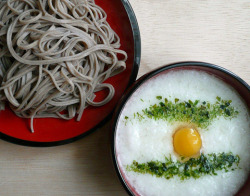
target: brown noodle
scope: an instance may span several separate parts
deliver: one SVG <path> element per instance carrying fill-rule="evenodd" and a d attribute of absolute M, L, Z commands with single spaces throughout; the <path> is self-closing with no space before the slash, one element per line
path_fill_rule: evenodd
<path fill-rule="evenodd" d="M 119 73 L 126 68 L 125 62 L 127 58 L 125 51 L 119 50 L 120 44 L 120 40 L 118 36 L 111 28 L 106 20 L 107 16 L 103 9 L 96 5 L 93 0 L 8 0 L 0 2 L 0 57 L 1 61 L 0 68 L 0 105 L 8 101 L 12 110 L 19 116 L 25 118 L 31 118 L 31 131 L 34 132 L 33 123 L 33 118 L 46 118 L 50 117 L 54 118 L 73 119 L 77 114 L 77 121 L 81 119 L 84 109 L 89 106 L 100 106 L 105 104 L 111 100 L 114 95 L 114 89 L 112 85 L 107 83 L 103 83 L 106 79 Z M 95 92 L 99 91 L 104 89 L 108 89 L 109 93 L 107 97 L 100 102 L 94 102 Z M 123 59 L 117 57 L 118 53 Z M 62 114 L 62 110 L 67 112 Z"/>

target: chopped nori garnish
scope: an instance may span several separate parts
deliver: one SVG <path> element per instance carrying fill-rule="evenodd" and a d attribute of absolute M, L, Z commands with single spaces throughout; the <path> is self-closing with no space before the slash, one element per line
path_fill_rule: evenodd
<path fill-rule="evenodd" d="M 223 170 L 228 173 L 230 167 L 231 171 L 238 169 L 238 165 L 240 161 L 240 157 L 238 155 L 234 155 L 230 152 L 231 153 L 226 153 L 222 152 L 217 154 L 214 153 L 206 155 L 202 154 L 197 158 L 191 158 L 188 160 L 183 162 L 184 158 L 179 161 L 174 162 L 171 158 L 171 155 L 169 158 L 165 157 L 165 162 L 157 161 L 152 161 L 144 163 L 139 163 L 135 161 L 130 165 L 127 166 L 127 170 L 135 172 L 144 174 L 148 173 L 155 176 L 159 177 L 163 177 L 167 179 L 173 178 L 174 176 L 178 176 L 182 181 L 189 178 L 193 178 L 197 179 L 204 175 L 217 175 L 216 171 Z"/>
<path fill-rule="evenodd" d="M 216 117 L 222 116 L 225 118 L 229 118 L 231 119 L 237 116 L 239 112 L 231 105 L 232 100 L 224 100 L 217 96 L 217 101 L 213 104 L 206 101 L 195 100 L 193 103 L 191 100 L 185 101 L 180 101 L 177 97 L 173 102 L 164 97 L 164 102 L 161 101 L 157 104 L 152 105 L 145 109 L 140 112 L 134 113 L 134 118 L 141 120 L 145 117 L 151 118 L 156 120 L 161 119 L 171 122 L 184 122 L 193 123 L 202 128 L 207 128 Z M 157 96 L 156 99 L 162 100 L 163 96 Z"/>

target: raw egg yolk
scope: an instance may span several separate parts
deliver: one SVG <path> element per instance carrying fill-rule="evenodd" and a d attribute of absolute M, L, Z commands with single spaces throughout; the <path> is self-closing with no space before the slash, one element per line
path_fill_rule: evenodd
<path fill-rule="evenodd" d="M 194 129 L 194 128 L 184 127 L 186 128 L 181 128 L 176 131 L 173 136 L 173 144 L 175 152 L 184 157 L 191 157 L 198 154 L 200 151 L 201 146 L 202 144 L 200 135 L 197 130 Z"/>

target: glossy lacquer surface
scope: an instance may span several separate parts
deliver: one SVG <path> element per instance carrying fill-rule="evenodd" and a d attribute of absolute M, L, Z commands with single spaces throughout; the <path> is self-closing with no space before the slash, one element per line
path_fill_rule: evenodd
<path fill-rule="evenodd" d="M 77 122 L 75 118 L 69 121 L 60 119 L 47 118 L 41 119 L 34 119 L 34 125 L 35 133 L 30 132 L 30 119 L 23 119 L 18 117 L 7 107 L 5 111 L 0 111 L 0 124 L 1 138 L 19 144 L 35 146 L 47 146 L 65 144 L 76 140 L 84 136 L 88 133 L 92 131 L 106 120 L 113 110 L 125 90 L 136 78 L 138 70 L 140 55 L 140 40 L 138 27 L 132 11 L 128 4 L 122 1 L 112 0 L 96 0 L 96 4 L 100 6 L 104 9 L 108 16 L 107 20 L 110 25 L 119 36 L 121 40 L 121 48 L 127 52 L 128 58 L 126 62 L 127 66 L 125 71 L 117 75 L 106 80 L 105 83 L 109 83 L 113 85 L 115 89 L 115 94 L 112 100 L 104 106 L 98 107 L 88 107 L 84 112 L 81 121 Z M 96 93 L 96 97 L 94 101 L 99 101 L 106 97 L 107 92 L 101 91 Z"/>

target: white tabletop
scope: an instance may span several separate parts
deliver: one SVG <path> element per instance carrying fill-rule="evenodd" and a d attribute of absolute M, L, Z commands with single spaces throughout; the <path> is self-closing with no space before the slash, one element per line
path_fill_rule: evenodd
<path fill-rule="evenodd" d="M 132 6 L 137 17 L 141 32 L 142 46 L 142 53 L 141 64 L 139 72 L 140 76 L 159 66 L 175 62 L 191 60 L 196 61 L 203 61 L 219 65 L 237 74 L 249 84 L 250 78 L 250 0 L 221 0 L 213 1 L 191 0 L 170 0 L 166 1 L 162 0 L 130 0 Z M 126 193 L 120 184 L 112 165 L 110 156 L 109 123 L 90 135 L 76 142 L 62 146 L 46 148 L 33 148 L 16 145 L 0 140 L 0 196 L 24 195 L 26 196 L 33 195 L 108 195 L 126 195 Z"/>

